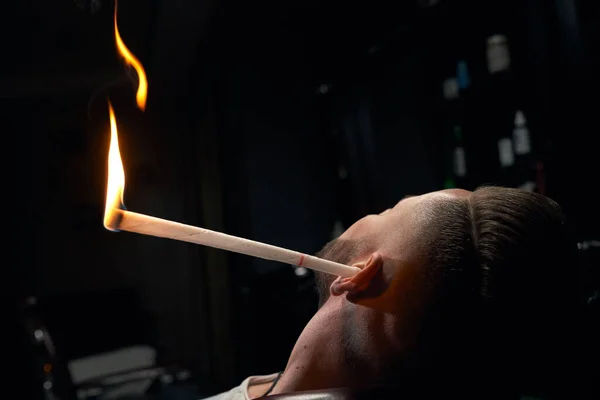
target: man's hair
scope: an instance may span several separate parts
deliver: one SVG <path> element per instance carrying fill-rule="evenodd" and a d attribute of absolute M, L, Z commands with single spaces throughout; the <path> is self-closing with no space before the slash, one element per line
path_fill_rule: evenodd
<path fill-rule="evenodd" d="M 366 249 L 366 242 L 359 240 L 345 240 L 337 238 L 327 243 L 320 251 L 316 253 L 317 257 L 343 264 L 348 264 Z M 315 278 L 316 288 L 319 298 L 318 308 L 322 307 L 328 299 L 330 295 L 329 289 L 331 285 L 336 278 L 336 276 L 331 274 L 315 271 Z"/>
<path fill-rule="evenodd" d="M 537 394 L 550 390 L 559 370 L 564 372 L 573 333 L 576 329 L 579 282 L 576 244 L 571 240 L 564 216 L 558 204 L 545 196 L 516 189 L 483 186 L 466 198 L 445 199 L 432 202 L 427 211 L 430 216 L 425 231 L 427 255 L 426 270 L 434 287 L 435 298 L 433 308 L 426 318 L 415 358 L 425 373 L 451 374 L 453 370 L 472 383 L 481 379 L 512 386 L 523 393 Z"/>

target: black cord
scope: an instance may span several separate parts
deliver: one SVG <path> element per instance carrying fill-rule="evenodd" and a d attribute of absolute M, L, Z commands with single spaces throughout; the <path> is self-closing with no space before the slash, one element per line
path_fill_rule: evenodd
<path fill-rule="evenodd" d="M 269 388 L 261 397 L 263 397 L 269 395 L 272 391 L 280 378 L 282 376 L 283 372 L 279 372 L 277 376 L 270 387 Z"/>

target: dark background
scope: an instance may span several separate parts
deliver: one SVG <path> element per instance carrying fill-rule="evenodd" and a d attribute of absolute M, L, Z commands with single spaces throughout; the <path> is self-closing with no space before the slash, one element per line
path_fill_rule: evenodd
<path fill-rule="evenodd" d="M 334 236 L 336 227 L 344 228 L 363 215 L 390 207 L 403 197 L 457 185 L 470 190 L 485 183 L 518 186 L 533 179 L 538 190 L 560 202 L 573 223 L 578 241 L 587 249 L 600 239 L 597 192 L 599 164 L 597 107 L 600 15 L 595 1 L 554 0 L 463 0 L 394 2 L 185 0 L 120 0 L 119 25 L 124 42 L 145 66 L 150 85 L 146 113 L 135 108 L 136 77 L 124 66 L 114 47 L 111 0 L 48 1 L 18 0 L 2 6 L 0 89 L 2 116 L 6 254 L 1 281 L 8 324 L 22 321 L 24 298 L 38 298 L 37 317 L 53 328 L 56 343 L 64 343 L 62 360 L 147 341 L 160 348 L 161 363 L 181 365 L 193 372 L 203 395 L 230 388 L 247 376 L 282 370 L 296 338 L 317 307 L 311 272 L 301 275 L 291 267 L 191 245 L 105 230 L 102 225 L 109 134 L 107 97 L 113 102 L 119 123 L 121 152 L 126 170 L 126 205 L 132 210 L 312 253 Z M 498 164 L 497 138 L 511 135 L 515 110 L 525 110 L 532 138 L 532 152 L 507 170 Z M 512 62 L 510 72 L 493 75 L 486 70 L 486 39 L 497 32 L 508 36 Z M 442 82 L 455 74 L 458 60 L 467 61 L 471 83 L 462 93 L 458 112 L 442 97 Z M 451 124 L 459 113 L 467 157 L 467 176 L 453 178 L 448 159 L 453 150 Z M 597 261 L 588 256 L 591 276 L 585 283 L 585 296 L 597 289 Z M 22 356 L 13 371 L 35 371 Z"/>

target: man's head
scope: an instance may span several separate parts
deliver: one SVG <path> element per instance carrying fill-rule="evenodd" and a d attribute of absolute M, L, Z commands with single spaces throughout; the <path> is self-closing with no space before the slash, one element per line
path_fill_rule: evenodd
<path fill-rule="evenodd" d="M 352 307 L 358 313 L 378 312 L 394 316 L 395 326 L 371 326 L 376 330 L 392 331 L 401 337 L 399 355 L 402 367 L 432 373 L 450 374 L 452 370 L 473 373 L 487 369 L 490 374 L 510 370 L 516 385 L 526 370 L 530 371 L 529 381 L 540 380 L 532 375 L 542 371 L 540 364 L 560 355 L 554 341 L 567 337 L 567 319 L 577 301 L 576 249 L 569 238 L 559 205 L 544 196 L 514 189 L 485 187 L 472 192 L 461 190 L 447 190 L 403 199 L 395 207 L 380 214 L 367 216 L 354 224 L 339 238 L 326 246 L 318 255 L 339 262 L 358 265 L 363 270 L 354 277 L 333 279 L 323 274 L 316 275 L 322 307 Z M 351 332 L 356 336 L 371 334 L 364 332 Z"/>

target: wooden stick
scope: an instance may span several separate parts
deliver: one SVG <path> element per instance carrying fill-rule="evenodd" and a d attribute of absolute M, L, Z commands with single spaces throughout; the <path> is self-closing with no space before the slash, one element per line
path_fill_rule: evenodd
<path fill-rule="evenodd" d="M 114 209 L 106 225 L 107 229 L 115 231 L 127 231 L 152 236 L 165 238 L 208 246 L 247 255 L 303 267 L 343 277 L 350 277 L 355 275 L 360 269 L 356 267 L 341 264 L 291 250 L 242 238 L 206 229 L 119 209 Z"/>

